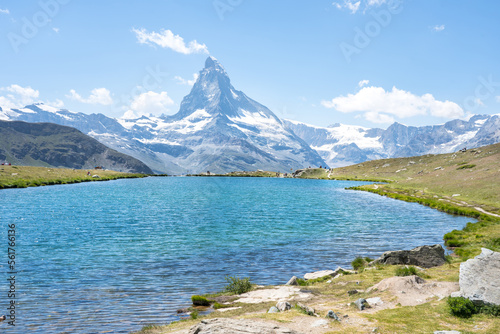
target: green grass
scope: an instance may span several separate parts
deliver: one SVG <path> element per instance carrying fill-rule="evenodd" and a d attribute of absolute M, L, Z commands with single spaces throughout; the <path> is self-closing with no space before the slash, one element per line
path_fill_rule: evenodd
<path fill-rule="evenodd" d="M 466 164 L 464 165 L 463 165 L 457 168 L 457 170 L 466 169 L 468 169 L 476 167 L 476 165 L 474 164 Z"/>
<path fill-rule="evenodd" d="M 357 256 L 351 263 L 351 265 L 354 270 L 361 270 L 370 262 L 374 260 L 368 257 L 361 257 Z"/>
<path fill-rule="evenodd" d="M 197 295 L 193 295 L 191 298 L 193 305 L 198 306 L 210 306 L 210 302 L 205 297 Z"/>
<path fill-rule="evenodd" d="M 235 276 L 226 276 L 225 280 L 229 283 L 225 286 L 224 291 L 227 292 L 235 294 L 241 294 L 249 291 L 252 289 L 252 285 L 249 277 L 244 278 L 240 278 Z"/>
<path fill-rule="evenodd" d="M 127 178 L 140 178 L 149 176 L 145 174 L 123 173 L 110 170 L 95 170 L 91 169 L 85 170 L 72 169 L 22 166 L 0 166 L 0 189 L 13 188 L 22 188 L 42 186 L 87 182 L 106 181 Z M 99 178 L 92 178 L 93 175 L 99 175 Z M 89 170 L 91 175 L 87 176 Z"/>

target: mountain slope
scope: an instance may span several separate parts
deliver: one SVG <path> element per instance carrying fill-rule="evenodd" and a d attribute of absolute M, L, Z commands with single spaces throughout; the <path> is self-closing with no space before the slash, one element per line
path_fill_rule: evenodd
<path fill-rule="evenodd" d="M 326 128 L 288 120 L 284 121 L 287 127 L 293 131 L 319 153 L 328 164 L 333 167 L 345 166 L 370 160 L 386 158 L 407 157 L 428 154 L 450 153 L 466 147 L 470 148 L 493 144 L 500 142 L 500 115 L 475 115 L 467 121 L 461 120 L 454 120 L 441 125 L 417 127 L 403 125 L 399 123 L 394 123 L 385 130 L 381 129 L 371 129 L 362 127 L 337 124 Z"/>
<path fill-rule="evenodd" d="M 30 123 L 18 121 L 0 121 L 0 161 L 7 161 L 17 165 L 61 167 L 83 169 L 93 168 L 99 166 L 118 171 L 151 174 L 152 170 L 144 164 L 136 159 L 111 149 L 77 130 L 72 128 L 51 123 Z"/>

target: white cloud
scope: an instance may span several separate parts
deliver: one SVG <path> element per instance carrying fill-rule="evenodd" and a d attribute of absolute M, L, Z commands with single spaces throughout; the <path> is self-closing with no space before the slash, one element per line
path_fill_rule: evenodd
<path fill-rule="evenodd" d="M 369 80 L 362 80 L 358 82 L 358 86 L 361 87 L 362 87 L 369 84 Z"/>
<path fill-rule="evenodd" d="M 368 0 L 367 2 L 367 6 L 379 6 L 387 2 L 387 0 Z"/>
<path fill-rule="evenodd" d="M 444 30 L 445 29 L 445 25 L 444 24 L 442 25 L 437 25 L 433 27 L 432 26 L 432 30 L 436 32 L 440 32 Z"/>
<path fill-rule="evenodd" d="M 393 117 L 386 114 L 382 114 L 377 112 L 365 112 L 364 115 L 365 119 L 371 122 L 381 124 L 391 124 L 395 122 L 395 120 Z"/>
<path fill-rule="evenodd" d="M 355 14 L 358 10 L 360 5 L 360 1 L 356 2 L 353 2 L 349 0 L 347 1 L 345 1 L 345 7 L 349 10 L 350 10 L 352 14 Z"/>
<path fill-rule="evenodd" d="M 70 94 L 66 96 L 72 99 L 84 103 L 91 104 L 112 105 L 113 101 L 109 90 L 105 88 L 96 88 L 91 91 L 91 95 L 87 98 L 84 98 L 80 95 L 74 90 L 70 90 Z"/>
<path fill-rule="evenodd" d="M 3 14 L 10 14 L 10 13 L 9 9 L 0 9 L 0 13 Z"/>
<path fill-rule="evenodd" d="M 53 27 L 52 30 L 57 33 L 59 33 L 60 29 L 56 27 Z"/>
<path fill-rule="evenodd" d="M 200 44 L 195 40 L 191 41 L 186 45 L 183 38 L 178 35 L 174 35 L 173 31 L 167 30 L 163 30 L 159 33 L 155 32 L 148 33 L 144 28 L 140 29 L 135 29 L 131 29 L 136 35 L 138 42 L 142 44 L 155 45 L 160 46 L 164 48 L 169 48 L 175 51 L 183 54 L 204 53 L 209 54 L 208 50 L 205 44 Z"/>
<path fill-rule="evenodd" d="M 425 94 L 421 96 L 415 95 L 409 92 L 393 87 L 391 91 L 385 91 L 382 87 L 371 87 L 365 87 L 355 94 L 349 94 L 346 96 L 340 96 L 335 98 L 330 101 L 321 101 L 322 105 L 327 108 L 333 108 L 343 113 L 358 112 L 364 113 L 365 118 L 374 122 L 388 122 L 392 116 L 399 118 L 406 118 L 421 115 L 430 115 L 449 119 L 464 117 L 464 111 L 460 106 L 453 102 L 449 101 L 438 101 L 430 94 Z"/>
<path fill-rule="evenodd" d="M 355 1 L 357 0 L 344 0 L 341 2 L 333 2 L 332 5 L 336 7 L 338 9 L 346 9 L 350 11 L 352 15 L 353 14 L 357 13 L 363 2 L 364 9 L 363 13 L 365 13 L 368 8 L 373 7 L 378 7 L 382 5 L 383 4 L 387 3 L 387 0 L 367 0 L 362 2 L 361 0 Z"/>
<path fill-rule="evenodd" d="M 21 108 L 27 105 L 34 103 L 39 96 L 39 91 L 34 89 L 29 86 L 25 87 L 20 86 L 16 84 L 12 84 L 11 86 L 5 87 L 0 88 L 0 91 L 4 91 L 8 93 L 4 96 L 0 96 L 0 106 L 7 108 Z"/>
<path fill-rule="evenodd" d="M 193 74 L 193 80 L 185 79 L 179 76 L 175 76 L 174 79 L 178 81 L 179 84 L 187 85 L 189 86 L 193 86 L 197 79 L 198 79 L 199 75 L 199 74 L 197 73 Z"/>
<path fill-rule="evenodd" d="M 151 91 L 149 91 L 136 96 L 130 105 L 131 113 L 127 112 L 124 116 L 131 118 L 133 114 L 138 117 L 151 114 L 156 115 L 160 115 L 169 111 L 168 107 L 174 104 L 174 101 L 168 96 L 167 92 L 162 92 L 158 93 Z"/>

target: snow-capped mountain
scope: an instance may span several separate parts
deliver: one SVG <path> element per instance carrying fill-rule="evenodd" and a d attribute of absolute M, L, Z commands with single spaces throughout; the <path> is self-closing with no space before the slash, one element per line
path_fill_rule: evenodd
<path fill-rule="evenodd" d="M 453 120 L 442 125 L 418 127 L 413 127 L 395 123 L 385 130 L 338 124 L 327 127 L 319 127 L 289 120 L 281 120 L 271 111 L 232 86 L 228 75 L 216 59 L 209 57 L 191 91 L 182 102 L 179 112 L 171 116 L 144 116 L 134 119 L 113 119 L 101 114 L 90 114 L 78 113 L 42 104 L 34 104 L 18 109 L 0 109 L 0 120 L 19 120 L 29 122 L 49 122 L 74 127 L 112 148 L 142 161 L 155 171 L 170 174 L 197 173 L 207 171 L 221 173 L 239 170 L 252 170 L 263 169 L 283 172 L 310 166 L 343 166 L 374 159 L 453 152 L 464 147 L 470 148 L 500 142 L 500 115 L 476 115 L 467 120 Z"/>
<path fill-rule="evenodd" d="M 139 159 L 156 171 L 176 174 L 181 173 L 196 173 L 206 171 L 221 173 L 237 170 L 249 170 L 264 169 L 283 172 L 308 166 L 325 166 L 323 159 L 266 107 L 251 99 L 233 87 L 227 74 L 215 58 L 209 57 L 190 93 L 182 102 L 179 112 L 173 116 L 151 117 L 144 116 L 136 119 L 113 119 L 100 114 L 88 115 L 55 108 L 41 104 L 31 105 L 21 109 L 0 110 L 0 119 L 34 122 L 50 122 L 74 127 L 98 140 L 108 146 Z"/>
<path fill-rule="evenodd" d="M 450 153 L 466 147 L 470 148 L 492 144 L 500 142 L 500 115 L 476 115 L 467 120 L 453 120 L 441 125 L 417 127 L 403 125 L 399 123 L 394 123 L 385 130 L 375 128 L 371 129 L 362 127 L 337 124 L 327 127 L 318 127 L 295 121 L 288 120 L 284 121 L 286 125 L 321 155 L 328 165 L 333 167 L 349 165 L 375 159 L 414 156 L 428 154 Z"/>

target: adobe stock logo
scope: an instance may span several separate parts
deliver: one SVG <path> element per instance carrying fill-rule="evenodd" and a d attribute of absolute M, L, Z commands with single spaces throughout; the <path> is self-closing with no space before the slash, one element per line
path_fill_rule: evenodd
<path fill-rule="evenodd" d="M 41 29 L 48 25 L 54 17 L 58 15 L 62 5 L 68 4 L 71 0 L 43 0 L 39 2 L 40 10 L 33 14 L 30 20 L 26 17 L 21 18 L 22 24 L 20 34 L 12 32 L 7 33 L 7 37 L 15 53 L 19 53 L 21 46 L 29 43 L 29 41 L 36 37 Z"/>
<path fill-rule="evenodd" d="M 466 111 L 470 112 L 474 112 L 478 108 L 484 105 L 484 101 L 485 101 L 494 96 L 500 89 L 500 81 L 494 81 L 492 73 L 486 79 L 483 75 L 478 77 L 479 84 L 475 87 L 474 94 L 466 97 L 463 102 L 463 106 Z"/>
<path fill-rule="evenodd" d="M 223 21 L 225 16 L 226 12 L 231 12 L 236 8 L 242 4 L 244 0 L 214 0 L 213 3 L 214 8 L 218 15 L 220 20 Z"/>
<path fill-rule="evenodd" d="M 355 34 L 353 39 L 352 44 L 345 42 L 340 43 L 339 46 L 348 64 L 352 61 L 352 56 L 356 54 L 360 54 L 362 50 L 369 46 L 373 39 L 380 35 L 382 29 L 390 25 L 394 16 L 402 12 L 403 8 L 402 6 L 403 0 L 389 0 L 386 9 L 381 9 L 377 11 L 373 10 L 370 13 L 373 19 L 366 23 L 363 30 L 356 26 L 354 29 Z"/>

